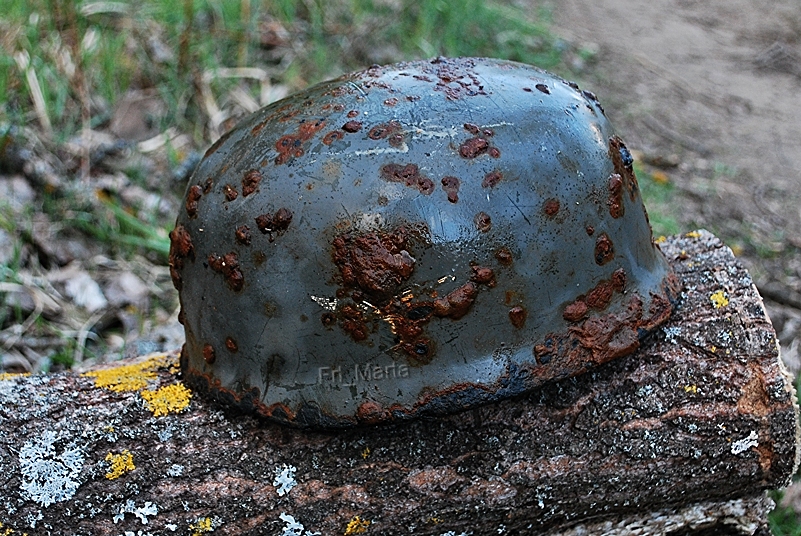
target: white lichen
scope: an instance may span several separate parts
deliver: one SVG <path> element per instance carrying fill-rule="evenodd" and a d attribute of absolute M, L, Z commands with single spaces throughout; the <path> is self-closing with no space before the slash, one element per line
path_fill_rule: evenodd
<path fill-rule="evenodd" d="M 183 465 L 176 464 L 172 464 L 167 470 L 167 475 L 171 477 L 178 477 L 183 475 L 184 467 Z"/>
<path fill-rule="evenodd" d="M 143 507 L 136 507 L 134 501 L 129 499 L 125 504 L 121 506 L 117 514 L 113 518 L 114 525 L 116 524 L 124 519 L 126 513 L 130 513 L 137 517 L 143 525 L 148 523 L 147 516 L 155 516 L 159 513 L 156 505 L 151 502 L 145 502 Z"/>
<path fill-rule="evenodd" d="M 291 515 L 282 512 L 279 516 L 280 518 L 285 524 L 283 531 L 280 536 L 320 536 L 321 533 L 317 532 L 313 533 L 309 531 L 305 531 L 305 527 L 300 523 Z"/>
<path fill-rule="evenodd" d="M 279 496 L 282 496 L 288 493 L 291 489 L 297 485 L 294 475 L 297 469 L 293 466 L 284 464 L 280 467 L 275 467 L 275 477 L 273 483 Z"/>
<path fill-rule="evenodd" d="M 74 496 L 80 484 L 79 477 L 84 461 L 83 453 L 77 445 L 71 444 L 64 448 L 62 452 L 58 453 L 55 444 L 59 439 L 57 434 L 52 431 L 45 431 L 39 438 L 26 442 L 19 453 L 19 460 L 22 477 L 21 489 L 24 497 L 46 507 L 51 504 L 69 499 Z"/>
<path fill-rule="evenodd" d="M 752 431 L 747 437 L 733 442 L 731 446 L 731 454 L 738 455 L 750 449 L 750 448 L 758 446 L 758 435 L 756 431 Z"/>

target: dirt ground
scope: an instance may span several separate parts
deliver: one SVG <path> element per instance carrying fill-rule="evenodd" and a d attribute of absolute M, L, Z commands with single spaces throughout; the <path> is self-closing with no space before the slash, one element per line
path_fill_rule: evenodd
<path fill-rule="evenodd" d="M 597 93 L 610 119 L 631 148 L 641 151 L 647 164 L 662 168 L 676 188 L 674 215 L 684 231 L 703 226 L 719 235 L 735 250 L 754 276 L 782 341 L 785 360 L 795 373 L 799 370 L 797 347 L 801 334 L 801 108 L 801 6 L 797 0 L 776 0 L 768 3 L 745 0 L 656 0 L 633 2 L 622 0 L 563 0 L 549 4 L 555 23 L 554 31 L 566 40 L 595 52 L 593 63 L 581 71 L 587 74 L 581 85 Z"/>

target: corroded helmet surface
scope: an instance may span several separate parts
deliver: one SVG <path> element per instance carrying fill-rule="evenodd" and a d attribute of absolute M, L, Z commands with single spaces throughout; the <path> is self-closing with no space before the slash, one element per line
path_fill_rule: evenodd
<path fill-rule="evenodd" d="M 311 427 L 337 427 L 455 411 L 529 391 L 546 381 L 568 377 L 635 350 L 646 333 L 669 317 L 677 291 L 676 279 L 654 242 L 626 146 L 612 131 L 594 95 L 534 67 L 497 59 L 439 59 L 371 68 L 314 87 L 257 111 L 213 145 L 192 177 L 171 240 L 170 269 L 180 296 L 186 339 L 181 362 L 186 381 L 195 388 L 272 419 Z"/>

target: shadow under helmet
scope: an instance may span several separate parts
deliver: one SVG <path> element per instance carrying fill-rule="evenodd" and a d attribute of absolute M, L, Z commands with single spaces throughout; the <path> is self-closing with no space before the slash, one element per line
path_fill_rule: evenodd
<path fill-rule="evenodd" d="M 309 427 L 339 427 L 451 412 L 527 392 L 546 382 L 571 376 L 636 350 L 647 333 L 668 318 L 678 291 L 677 280 L 654 242 L 626 145 L 612 130 L 595 95 L 535 67 L 507 61 L 473 58 L 439 59 L 375 67 L 326 82 L 272 104 L 249 116 L 210 148 L 191 179 L 171 240 L 170 270 L 179 294 L 187 340 L 180 359 L 185 380 L 194 388 L 273 420 Z"/>

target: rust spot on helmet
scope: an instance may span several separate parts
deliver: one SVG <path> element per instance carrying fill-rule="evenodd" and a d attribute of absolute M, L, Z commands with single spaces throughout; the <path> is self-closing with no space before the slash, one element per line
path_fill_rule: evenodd
<path fill-rule="evenodd" d="M 425 195 L 429 195 L 433 192 L 434 184 L 429 178 L 421 174 L 417 165 L 413 164 L 400 165 L 398 164 L 386 164 L 381 169 L 381 177 L 386 180 L 392 182 L 399 182 L 416 189 Z"/>
<path fill-rule="evenodd" d="M 357 235 L 347 233 L 334 238 L 332 257 L 341 274 L 343 286 L 357 288 L 371 295 L 381 298 L 387 298 L 395 293 L 400 285 L 411 276 L 415 266 L 415 260 L 407 250 L 407 230 L 402 227 L 390 233 L 381 233 L 375 232 Z"/>
<path fill-rule="evenodd" d="M 465 130 L 474 135 L 475 136 L 479 135 L 480 129 L 477 125 L 470 123 L 465 123 L 463 126 Z"/>
<path fill-rule="evenodd" d="M 237 242 L 243 245 L 251 245 L 251 233 L 249 227 L 246 225 L 242 225 L 237 227 L 235 231 L 235 238 Z"/>
<path fill-rule="evenodd" d="M 258 188 L 259 184 L 262 180 L 262 176 L 260 172 L 256 169 L 252 169 L 245 174 L 242 180 L 242 194 L 244 198 L 255 192 Z"/>
<path fill-rule="evenodd" d="M 388 106 L 393 107 L 398 104 L 398 99 L 394 97 L 384 100 L 384 105 Z"/>
<path fill-rule="evenodd" d="M 639 190 L 638 182 L 633 167 L 634 160 L 633 157 L 620 137 L 616 136 L 612 136 L 609 140 L 609 149 L 608 154 L 613 163 L 615 173 L 619 175 L 623 180 L 624 186 L 628 192 L 631 200 L 634 201 Z"/>
<path fill-rule="evenodd" d="M 563 318 L 570 322 L 576 322 L 584 318 L 588 312 L 588 307 L 585 301 L 581 299 L 578 299 L 568 305 L 563 312 Z"/>
<path fill-rule="evenodd" d="M 608 182 L 609 196 L 607 203 L 610 215 L 614 218 L 619 218 L 624 215 L 623 194 L 623 179 L 619 174 L 613 173 L 609 178 Z"/>
<path fill-rule="evenodd" d="M 230 184 L 226 184 L 223 189 L 223 192 L 226 200 L 230 202 L 238 198 L 238 193 L 236 189 L 232 186 Z"/>
<path fill-rule="evenodd" d="M 181 290 L 182 286 L 182 278 L 181 271 L 184 266 L 184 259 L 191 256 L 194 259 L 194 247 L 191 236 L 186 228 L 179 223 L 169 234 L 170 241 L 169 262 L 170 273 L 173 284 L 177 290 Z"/>
<path fill-rule="evenodd" d="M 360 113 L 356 110 L 351 110 L 347 113 L 347 117 L 349 118 L 353 118 L 358 116 L 359 114 Z"/>
<path fill-rule="evenodd" d="M 503 179 L 503 175 L 499 170 L 495 170 L 486 174 L 482 182 L 482 188 L 493 188 Z"/>
<path fill-rule="evenodd" d="M 441 317 L 446 317 L 457 320 L 465 316 L 469 311 L 476 298 L 478 291 L 474 283 L 468 282 L 454 290 L 444 297 L 434 301 L 433 306 L 435 315 Z"/>
<path fill-rule="evenodd" d="M 488 232 L 491 228 L 492 223 L 489 215 L 482 211 L 476 214 L 474 218 L 474 223 L 478 231 L 483 232 Z"/>
<path fill-rule="evenodd" d="M 336 141 L 344 138 L 344 133 L 339 130 L 335 130 L 329 132 L 325 134 L 322 140 L 323 144 L 330 145 Z"/>
<path fill-rule="evenodd" d="M 356 412 L 356 417 L 362 424 L 376 424 L 387 419 L 389 414 L 381 405 L 374 401 L 368 400 L 359 405 Z"/>
<path fill-rule="evenodd" d="M 324 326 L 330 327 L 336 324 L 336 316 L 331 312 L 326 312 L 321 315 L 321 321 Z"/>
<path fill-rule="evenodd" d="M 595 231 L 594 227 L 591 225 L 587 225 L 585 228 L 585 230 L 588 236 L 593 236 L 593 235 Z"/>
<path fill-rule="evenodd" d="M 472 272 L 470 280 L 480 284 L 485 284 L 490 287 L 494 287 L 496 284 L 494 271 L 488 267 L 475 265 L 470 267 Z"/>
<path fill-rule="evenodd" d="M 604 232 L 597 238 L 594 253 L 594 257 L 596 264 L 603 265 L 612 260 L 614 256 L 614 246 L 608 235 Z"/>
<path fill-rule="evenodd" d="M 550 95 L 551 93 L 550 89 L 546 84 L 542 83 L 539 83 L 535 85 L 536 89 L 545 94 Z"/>
<path fill-rule="evenodd" d="M 216 359 L 215 351 L 211 344 L 206 343 L 203 347 L 203 357 L 205 362 L 210 365 L 214 363 Z"/>
<path fill-rule="evenodd" d="M 511 251 L 505 246 L 498 249 L 495 253 L 496 258 L 502 265 L 507 266 L 511 265 L 513 261 L 513 257 Z"/>
<path fill-rule="evenodd" d="M 185 205 L 185 209 L 187 214 L 190 218 L 194 218 L 197 216 L 198 204 L 199 199 L 202 197 L 202 188 L 198 185 L 194 185 L 189 188 Z"/>
<path fill-rule="evenodd" d="M 319 119 L 318 120 L 302 121 L 299 125 L 296 133 L 285 135 L 279 138 L 275 144 L 275 148 L 278 153 L 275 159 L 275 165 L 281 165 L 287 163 L 290 159 L 302 157 L 305 152 L 304 143 L 308 142 L 311 138 L 325 126 L 325 120 Z"/>
<path fill-rule="evenodd" d="M 459 153 L 463 158 L 472 159 L 486 153 L 490 147 L 489 142 L 483 138 L 477 137 L 475 138 L 471 138 L 462 143 L 459 148 Z"/>
<path fill-rule="evenodd" d="M 379 140 L 389 138 L 390 145 L 397 147 L 401 146 L 403 143 L 402 126 L 398 121 L 392 120 L 391 121 L 373 126 L 368 133 L 368 137 L 373 140 Z"/>
<path fill-rule="evenodd" d="M 238 257 L 235 252 L 230 252 L 221 257 L 213 253 L 209 254 L 207 261 L 212 270 L 223 275 L 225 281 L 231 290 L 238 291 L 242 289 L 244 282 L 244 278 L 239 266 Z"/>
<path fill-rule="evenodd" d="M 346 122 L 342 127 L 342 130 L 349 133 L 354 133 L 359 131 L 362 127 L 362 122 L 354 120 Z"/>
<path fill-rule="evenodd" d="M 489 156 L 496 159 L 500 157 L 501 153 L 500 149 L 496 147 L 490 147 L 488 151 Z"/>
<path fill-rule="evenodd" d="M 458 193 L 460 185 L 460 182 L 458 178 L 453 176 L 446 176 L 441 179 L 442 186 L 447 195 L 448 201 L 452 203 L 458 203 Z"/>
<path fill-rule="evenodd" d="M 543 209 L 544 213 L 549 217 L 554 217 L 558 212 L 560 208 L 560 204 L 559 200 L 554 198 L 549 198 L 545 203 Z"/>
<path fill-rule="evenodd" d="M 367 338 L 369 331 L 365 321 L 365 316 L 363 312 L 358 309 L 355 305 L 347 304 L 340 308 L 339 312 L 340 316 L 340 322 L 342 329 L 350 335 L 354 341 L 361 341 Z"/>
<path fill-rule="evenodd" d="M 515 328 L 520 329 L 524 327 L 527 316 L 527 312 L 526 309 L 520 306 L 515 306 L 509 310 L 508 314 L 510 321 Z"/>
<path fill-rule="evenodd" d="M 232 353 L 234 353 L 238 352 L 238 344 L 232 337 L 228 336 L 225 341 L 225 345 L 228 351 Z"/>
<path fill-rule="evenodd" d="M 281 233 L 287 230 L 293 218 L 293 214 L 289 209 L 282 207 L 277 210 L 275 214 L 267 213 L 258 216 L 254 219 L 259 230 L 264 234 L 269 234 L 271 242 L 274 238 L 273 233 Z"/>

